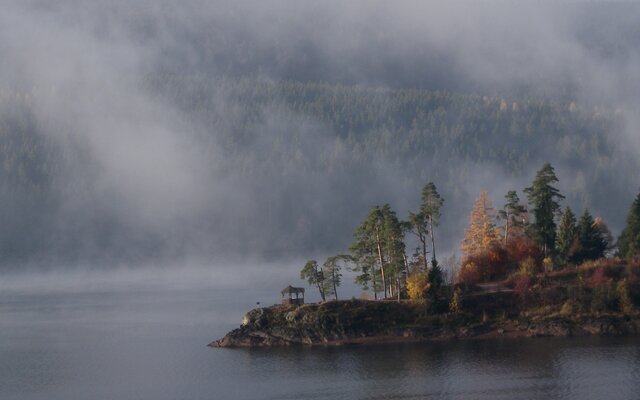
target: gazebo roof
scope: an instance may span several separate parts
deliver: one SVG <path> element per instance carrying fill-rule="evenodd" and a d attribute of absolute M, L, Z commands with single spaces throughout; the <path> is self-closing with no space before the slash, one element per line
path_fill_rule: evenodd
<path fill-rule="evenodd" d="M 287 294 L 304 294 L 305 290 L 306 289 L 302 288 L 293 287 L 290 285 L 286 287 L 281 291 L 281 295 L 284 296 Z"/>

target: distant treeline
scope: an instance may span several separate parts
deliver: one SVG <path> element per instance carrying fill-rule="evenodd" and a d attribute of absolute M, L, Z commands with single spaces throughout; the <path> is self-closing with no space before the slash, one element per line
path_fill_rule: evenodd
<path fill-rule="evenodd" d="M 497 163 L 513 176 L 521 176 L 529 172 L 531 165 L 548 153 L 566 163 L 579 165 L 587 160 L 604 168 L 616 149 L 611 134 L 623 129 L 613 110 L 602 107 L 582 108 L 574 102 L 559 102 L 538 98 L 505 98 L 437 91 L 404 89 L 399 90 L 296 82 L 263 82 L 246 79 L 208 80 L 202 77 L 163 76 L 149 79 L 149 85 L 180 105 L 183 110 L 201 118 L 205 125 L 220 134 L 224 148 L 239 155 L 243 153 L 268 152 L 263 157 L 282 161 L 276 164 L 297 171 L 299 167 L 326 170 L 337 167 L 335 162 L 359 164 L 377 160 L 396 163 L 423 175 L 418 178 L 434 177 L 423 166 L 449 163 L 452 158 L 458 161 Z M 304 148 L 311 134 L 327 137 L 331 141 L 315 155 Z M 265 171 L 261 158 L 251 153 L 247 160 L 237 157 L 237 162 L 255 172 Z M 259 131 L 267 128 L 272 142 L 258 149 L 253 146 L 260 139 Z M 220 121 L 229 121 L 229 110 L 234 112 L 233 124 L 220 131 Z M 280 120 L 264 127 L 273 115 Z M 436 168 L 433 173 L 444 174 Z"/>

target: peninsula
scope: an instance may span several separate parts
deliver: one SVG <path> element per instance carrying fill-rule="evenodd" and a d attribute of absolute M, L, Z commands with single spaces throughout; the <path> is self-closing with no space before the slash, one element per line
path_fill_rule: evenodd
<path fill-rule="evenodd" d="M 450 301 L 444 296 L 424 301 L 411 300 L 393 301 L 347 300 L 339 301 L 333 300 L 316 304 L 292 305 L 286 304 L 254 309 L 246 314 L 240 327 L 230 332 L 223 338 L 208 344 L 213 347 L 263 347 L 267 346 L 371 344 L 477 338 L 606 335 L 634 335 L 640 333 L 640 314 L 636 311 L 640 294 L 640 286 L 627 284 L 627 266 L 621 261 L 618 266 L 597 264 L 570 271 L 542 274 L 532 279 L 536 281 L 524 296 L 508 280 L 494 285 L 478 285 L 466 288 L 463 293 L 462 287 L 449 287 L 440 291 L 454 291 Z M 603 287 L 592 285 L 594 280 L 607 281 Z"/>
<path fill-rule="evenodd" d="M 284 304 L 251 310 L 244 318 L 242 326 L 209 345 L 216 347 L 245 347 L 302 344 L 317 345 L 419 341 L 464 338 L 640 334 L 640 193 L 631 206 L 625 227 L 616 241 L 602 218 L 594 218 L 586 208 L 578 219 L 569 206 L 561 208 L 560 201 L 565 198 L 554 185 L 559 181 L 552 166 L 546 163 L 537 173 L 530 187 L 523 189 L 529 201 L 525 205 L 513 189 L 505 195 L 505 205 L 499 210 L 494 209 L 487 192 L 481 192 L 473 206 L 460 248 L 464 258 L 459 262 L 447 258 L 441 265 L 436 256 L 435 230 L 439 223 L 444 200 L 431 181 L 422 189 L 420 209 L 409 213 L 407 220 L 400 220 L 389 204 L 373 207 L 363 222 L 356 228 L 348 254 L 331 255 L 322 264 L 310 259 L 301 270 L 300 277 L 317 290 L 322 300 L 320 304 L 304 304 L 304 288 L 287 287 L 282 291 Z M 338 289 L 345 269 L 355 273 L 355 281 L 373 300 L 338 301 Z M 416 245 L 412 258 L 407 256 L 406 247 Z"/>

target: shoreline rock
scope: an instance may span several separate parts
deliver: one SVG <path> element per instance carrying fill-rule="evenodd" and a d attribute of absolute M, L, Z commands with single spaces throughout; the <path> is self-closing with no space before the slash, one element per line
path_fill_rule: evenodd
<path fill-rule="evenodd" d="M 255 309 L 246 314 L 241 327 L 233 330 L 222 338 L 212 342 L 207 346 L 225 348 L 243 347 L 247 348 L 281 346 L 332 346 L 365 344 L 408 343 L 464 339 L 517 338 L 522 337 L 566 337 L 595 335 L 610 336 L 640 334 L 640 318 L 616 313 L 565 315 L 556 314 L 528 317 L 518 315 L 511 318 L 496 318 L 482 321 L 470 314 L 425 315 L 424 305 L 414 302 L 404 302 L 351 300 L 347 301 L 332 301 L 320 304 L 308 304 L 300 307 L 279 305 Z"/>

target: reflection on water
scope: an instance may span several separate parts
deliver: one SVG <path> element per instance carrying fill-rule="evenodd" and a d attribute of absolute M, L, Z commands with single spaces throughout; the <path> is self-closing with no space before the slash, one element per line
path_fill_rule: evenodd
<path fill-rule="evenodd" d="M 349 346 L 333 348 L 209 349 L 205 344 L 237 325 L 242 314 L 250 305 L 237 303 L 242 294 L 200 288 L 196 290 L 151 289 L 74 293 L 14 293 L 0 296 L 0 399 L 382 399 L 601 399 L 631 399 L 640 393 L 640 339 L 603 338 L 470 341 L 413 345 Z"/>

